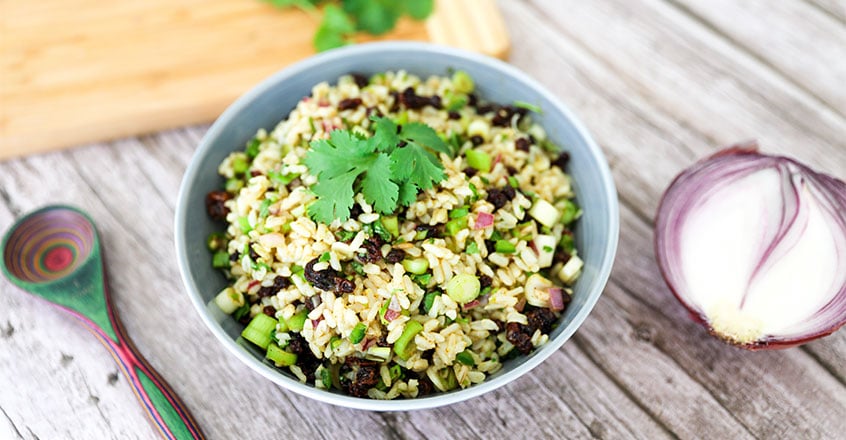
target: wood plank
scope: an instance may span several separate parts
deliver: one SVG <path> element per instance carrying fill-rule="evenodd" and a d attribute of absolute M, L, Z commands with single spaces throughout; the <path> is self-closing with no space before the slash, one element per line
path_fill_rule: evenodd
<path fill-rule="evenodd" d="M 789 424 L 806 428 L 814 415 L 793 410 L 794 405 L 801 406 L 793 397 L 794 390 L 785 390 L 780 393 L 752 395 L 745 388 L 750 380 L 760 380 L 756 373 L 766 377 L 765 381 L 772 384 L 804 382 L 801 386 L 825 393 L 835 402 L 843 389 L 836 379 L 812 362 L 817 373 L 819 380 L 807 378 L 805 373 L 809 359 L 796 350 L 790 352 L 793 357 L 782 373 L 789 377 L 772 377 L 775 365 L 782 365 L 785 361 L 779 357 L 767 367 L 754 367 L 731 357 L 740 352 L 715 341 L 687 319 L 686 314 L 666 289 L 657 271 L 651 252 L 650 232 L 641 221 L 652 217 L 642 212 L 636 216 L 624 215 L 620 249 L 612 278 L 615 286 L 625 285 L 637 294 L 639 300 L 651 303 L 650 310 L 630 311 L 632 332 L 640 331 L 646 335 L 662 334 L 676 341 L 674 348 L 660 348 L 686 371 L 697 376 L 697 380 L 734 413 L 745 414 L 743 422 L 757 435 L 774 433 L 765 421 L 772 417 L 773 408 L 778 408 L 779 417 L 805 418 L 778 425 L 780 430 L 789 429 Z M 585 59 L 586 53 L 559 40 L 552 46 L 531 45 L 535 50 L 520 57 L 515 54 L 514 63 L 556 63 L 556 57 L 567 61 L 575 67 L 556 70 L 551 88 L 564 99 L 579 102 L 580 90 L 591 90 L 591 95 L 578 110 L 586 119 L 600 142 L 610 154 L 621 198 L 641 212 L 644 202 L 653 208 L 662 189 L 669 181 L 653 174 L 657 168 L 671 175 L 674 168 L 685 166 L 690 162 L 680 162 L 679 145 L 674 143 L 679 136 L 696 141 L 688 146 L 703 154 L 711 147 L 703 144 L 704 137 L 681 126 L 671 126 L 660 108 L 653 108 L 639 97 L 629 94 L 625 106 L 614 98 L 629 93 L 623 80 L 612 78 L 595 63 Z M 700 357 L 702 344 L 714 351 L 707 362 L 738 362 L 744 367 L 725 365 L 725 370 L 716 368 L 712 376 L 701 374 L 702 368 L 695 364 L 700 359 L 684 359 L 693 346 Z M 507 8 L 506 12 L 516 21 L 515 28 L 528 29 L 545 37 L 545 41 L 556 40 L 545 34 L 544 24 L 538 19 L 542 13 L 533 18 Z M 652 316 L 662 310 L 675 310 L 666 324 L 673 328 L 656 328 L 654 324 L 637 317 Z M 617 373 L 633 382 L 645 373 L 634 368 L 620 372 L 617 359 L 609 369 L 609 374 Z M 634 307 L 629 296 L 634 294 L 617 288 L 617 295 L 611 287 L 606 292 L 628 307 Z M 756 371 L 745 381 L 723 376 L 722 372 L 742 369 L 747 372 L 750 368 Z M 826 411 L 843 412 L 842 402 L 822 404 Z M 606 325 L 619 325 L 609 318 L 603 322 L 602 328 L 607 334 L 610 330 Z M 585 348 L 591 353 L 604 352 L 604 345 Z M 829 425 L 823 428 L 834 434 L 841 427 Z M 726 396 L 738 396 L 743 408 L 735 401 L 728 401 Z M 586 338 L 587 323 L 577 339 Z M 515 31 L 513 36 L 519 41 L 526 37 Z M 608 364 L 622 354 L 608 355 Z M 642 117 L 641 124 L 652 129 L 645 130 L 635 121 Z M 656 161 L 651 155 L 664 156 L 663 160 Z M 621 330 L 609 338 L 624 336 Z M 833 166 L 846 166 L 844 162 L 835 162 Z M 593 316 L 601 312 L 601 303 Z M 844 352 L 831 358 L 843 358 Z M 632 108 L 641 110 L 629 115 Z M 618 299 L 618 295 L 626 298 L 625 302 Z M 846 335 L 834 335 L 838 340 Z M 698 335 L 693 341 L 688 335 Z M 671 416 L 670 424 L 678 413 Z"/>
<path fill-rule="evenodd" d="M 633 94 L 643 96 L 657 104 L 681 124 L 705 134 L 719 145 L 726 145 L 747 139 L 758 139 L 766 151 L 792 155 L 834 175 L 840 174 L 842 169 L 831 165 L 846 162 L 846 147 L 842 133 L 846 131 L 846 119 L 817 103 L 802 91 L 665 2 L 658 0 L 647 0 L 637 5 L 620 0 L 607 0 L 589 3 L 572 1 L 561 7 L 561 3 L 548 0 L 531 1 L 561 34 L 576 42 L 624 80 L 628 87 L 621 100 Z"/>
<path fill-rule="evenodd" d="M 829 14 L 834 18 L 837 19 L 846 24 L 846 4 L 840 0 L 806 0 L 808 3 L 817 7 L 823 11 Z"/>
<path fill-rule="evenodd" d="M 36 3 L 5 0 L 0 5 L 0 103 L 0 158 L 15 156 L 212 120 L 240 94 L 277 70 L 314 53 L 311 41 L 321 17 L 295 8 L 279 9 L 259 0 L 156 0 L 141 2 L 123 0 L 104 3 L 90 0 L 56 0 Z M 420 40 L 461 47 L 504 58 L 510 46 L 495 0 L 440 0 L 428 24 L 403 18 L 395 30 L 378 39 Z M 362 36 L 358 41 L 371 41 L 377 38 Z"/>
<path fill-rule="evenodd" d="M 752 0 L 741 2 L 722 0 L 704 2 L 689 0 L 668 0 L 737 47 L 749 52 L 752 57 L 784 76 L 822 103 L 846 118 L 846 26 L 817 9 L 800 0 L 772 2 L 763 0 Z"/>

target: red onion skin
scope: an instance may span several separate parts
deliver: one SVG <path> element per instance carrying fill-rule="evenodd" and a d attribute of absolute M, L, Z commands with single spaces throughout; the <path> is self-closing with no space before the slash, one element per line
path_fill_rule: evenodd
<path fill-rule="evenodd" d="M 751 351 L 792 348 L 829 335 L 836 331 L 846 324 L 846 316 L 817 331 L 810 334 L 784 339 L 777 339 L 768 337 L 746 344 L 741 344 L 715 332 L 705 315 L 693 309 L 687 304 L 687 300 L 674 287 L 669 271 L 660 257 L 662 253 L 662 243 L 659 229 L 662 225 L 662 212 L 668 197 L 675 185 L 687 177 L 701 165 L 715 159 L 728 156 L 741 156 L 750 155 L 771 157 L 791 163 L 808 175 L 816 177 L 816 183 L 820 184 L 833 192 L 841 204 L 846 206 L 846 183 L 834 177 L 819 173 L 788 157 L 763 155 L 758 152 L 757 142 L 749 141 L 732 145 L 718 152 L 699 161 L 676 176 L 662 196 L 655 220 L 654 251 L 660 272 L 671 292 L 682 305 L 687 309 L 692 320 L 704 326 L 711 335 L 731 345 Z"/>
<path fill-rule="evenodd" d="M 493 226 L 494 221 L 494 217 L 491 213 L 479 212 L 477 216 L 476 220 L 474 224 L 474 229 L 483 229 L 488 227 Z"/>

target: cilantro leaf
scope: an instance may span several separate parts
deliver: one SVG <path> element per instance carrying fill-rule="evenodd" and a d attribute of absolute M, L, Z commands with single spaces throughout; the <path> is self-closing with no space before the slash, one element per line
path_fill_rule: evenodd
<path fill-rule="evenodd" d="M 414 184 L 407 180 L 400 185 L 399 190 L 398 205 L 406 207 L 416 201 L 418 189 Z"/>
<path fill-rule="evenodd" d="M 373 122 L 372 128 L 375 134 L 370 139 L 370 146 L 377 151 L 388 152 L 392 151 L 400 141 L 400 138 L 397 133 L 398 131 L 398 125 L 390 118 L 374 116 L 370 117 Z"/>
<path fill-rule="evenodd" d="M 308 207 L 308 212 L 311 217 L 316 220 L 326 224 L 331 223 L 334 219 L 339 218 L 343 221 L 349 218 L 349 212 L 353 204 L 353 200 L 354 196 L 353 187 L 355 180 L 360 173 L 357 169 L 343 174 L 332 176 L 320 181 L 312 187 L 312 190 L 319 198 Z"/>
<path fill-rule="evenodd" d="M 442 163 L 425 146 L 443 144 L 433 129 L 421 123 L 406 124 L 409 128 L 408 132 L 388 118 L 373 118 L 373 136 L 366 138 L 348 130 L 337 130 L 330 133 L 329 138 L 312 141 L 304 159 L 310 173 L 317 178 L 317 183 L 310 188 L 318 199 L 308 207 L 308 213 L 313 220 L 328 224 L 337 219 L 345 221 L 349 218 L 355 192 L 360 192 L 366 201 L 382 214 L 391 214 L 400 206 L 407 206 L 414 202 L 419 191 L 431 188 L 445 177 Z"/>
<path fill-rule="evenodd" d="M 373 161 L 368 168 L 364 177 L 361 181 L 361 191 L 366 201 L 374 206 L 376 210 L 383 214 L 390 214 L 396 209 L 399 192 L 399 186 L 391 180 L 391 161 L 389 157 L 383 154 L 379 154 Z"/>
<path fill-rule="evenodd" d="M 395 149 L 390 155 L 392 168 L 391 169 L 395 177 L 402 181 L 407 180 L 422 190 L 432 188 L 434 184 L 444 179 L 444 174 L 442 166 L 436 157 L 429 152 L 422 148 L 410 144 L 405 147 Z"/>
<path fill-rule="evenodd" d="M 430 148 L 435 151 L 444 153 L 450 155 L 452 152 L 448 145 L 442 140 L 432 128 L 425 124 L 417 122 L 404 124 L 401 129 L 399 136 L 400 139 L 409 143 L 416 143 Z"/>
<path fill-rule="evenodd" d="M 320 25 L 313 38 L 313 44 L 318 51 L 323 51 L 343 46 L 349 43 L 352 35 L 356 29 L 354 24 L 343 10 L 336 6 L 329 4 L 324 10 L 323 18 Z"/>
<path fill-rule="evenodd" d="M 343 5 L 344 11 L 354 17 L 358 29 L 365 31 L 374 35 L 381 35 L 393 29 L 402 12 L 402 7 L 397 0 L 344 0 Z"/>
<path fill-rule="evenodd" d="M 405 0 L 404 2 L 405 10 L 413 19 L 418 20 L 426 19 L 432 12 L 434 8 L 434 0 Z"/>

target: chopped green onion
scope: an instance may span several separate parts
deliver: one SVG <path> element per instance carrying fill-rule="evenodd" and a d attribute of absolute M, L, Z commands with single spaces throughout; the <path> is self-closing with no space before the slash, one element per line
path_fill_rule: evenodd
<path fill-rule="evenodd" d="M 459 93 L 455 94 L 447 92 L 445 95 L 445 107 L 447 111 L 457 111 L 465 107 L 468 103 L 468 99 L 466 95 Z"/>
<path fill-rule="evenodd" d="M 240 306 L 239 308 L 234 311 L 232 315 L 235 320 L 239 321 L 244 317 L 248 315 L 250 311 L 250 304 L 249 304 L 245 302 L 245 303 Z"/>
<path fill-rule="evenodd" d="M 258 155 L 261 142 L 258 138 L 253 138 L 248 144 L 245 151 L 246 155 L 251 159 L 256 157 Z"/>
<path fill-rule="evenodd" d="M 453 86 L 454 90 L 459 93 L 464 93 L 468 94 L 473 92 L 475 87 L 474 81 L 470 75 L 464 71 L 460 70 L 454 72 L 451 79 Z"/>
<path fill-rule="evenodd" d="M 238 219 L 238 223 L 239 227 L 243 233 L 247 233 L 251 231 L 253 229 L 249 222 L 249 219 L 246 217 L 239 217 Z"/>
<path fill-rule="evenodd" d="M 366 276 L 366 274 L 363 269 L 363 265 L 360 262 L 353 260 L 350 263 L 350 264 L 352 268 L 355 273 L 361 276 Z"/>
<path fill-rule="evenodd" d="M 316 129 L 313 117 L 310 116 L 308 119 L 309 125 L 312 133 L 316 133 Z"/>
<path fill-rule="evenodd" d="M 303 310 L 289 317 L 285 322 L 290 331 L 300 332 L 303 328 L 308 314 L 307 310 Z"/>
<path fill-rule="evenodd" d="M 502 239 L 502 237 L 501 233 L 497 230 L 493 230 L 493 231 L 490 238 L 492 240 L 498 240 Z"/>
<path fill-rule="evenodd" d="M 514 106 L 519 108 L 523 108 L 533 112 L 535 113 L 542 114 L 542 110 L 540 106 L 523 101 L 517 100 L 518 101 L 514 101 Z"/>
<path fill-rule="evenodd" d="M 291 232 L 291 225 L 292 221 L 290 221 L 285 223 L 284 223 L 281 228 L 281 232 L 283 233 L 287 233 Z"/>
<path fill-rule="evenodd" d="M 261 313 L 254 317 L 244 329 L 241 334 L 244 339 L 258 346 L 266 350 L 271 341 L 271 333 L 275 331 L 277 322 L 277 320 Z"/>
<path fill-rule="evenodd" d="M 469 187 L 473 195 L 471 199 L 471 204 L 479 199 L 479 195 L 478 190 L 474 184 L 473 183 L 469 183 Z"/>
<path fill-rule="evenodd" d="M 424 231 L 418 231 L 415 235 L 414 241 L 415 240 L 421 240 L 425 239 L 427 235 L 427 231 L 423 230 Z"/>
<path fill-rule="evenodd" d="M 506 240 L 499 240 L 495 242 L 495 251 L 499 253 L 506 254 L 510 254 L 516 252 L 516 246 L 512 243 Z"/>
<path fill-rule="evenodd" d="M 372 346 L 368 348 L 368 349 L 365 355 L 365 358 L 382 362 L 390 359 L 391 355 L 391 347 Z"/>
<path fill-rule="evenodd" d="M 336 349 L 341 345 L 342 341 L 340 337 L 336 336 L 332 336 L 329 341 L 329 346 L 330 344 L 331 349 L 335 350 Z"/>
<path fill-rule="evenodd" d="M 393 347 L 394 351 L 401 359 L 406 360 L 412 355 L 416 347 L 413 343 L 414 337 L 423 330 L 423 325 L 417 321 L 412 320 L 407 322 L 400 337 L 396 341 Z"/>
<path fill-rule="evenodd" d="M 375 222 L 371 224 L 374 233 L 378 235 L 384 242 L 389 242 L 392 240 L 392 236 L 390 232 L 383 226 L 382 222 Z"/>
<path fill-rule="evenodd" d="M 245 302 L 243 295 L 232 287 L 227 287 L 220 292 L 214 299 L 215 304 L 226 314 L 231 314 L 246 303 Z"/>
<path fill-rule="evenodd" d="M 451 299 L 460 304 L 464 304 L 473 300 L 479 295 L 481 286 L 479 280 L 475 275 L 463 273 L 454 276 L 447 282 L 446 289 L 446 293 Z"/>
<path fill-rule="evenodd" d="M 385 230 L 386 230 L 390 233 L 392 237 L 398 237 L 400 234 L 399 229 L 398 218 L 395 216 L 383 216 L 380 221 Z"/>
<path fill-rule="evenodd" d="M 451 219 L 455 219 L 464 217 L 468 215 L 469 213 L 469 208 L 467 207 L 462 207 L 460 208 L 456 208 L 449 212 L 449 218 Z"/>
<path fill-rule="evenodd" d="M 427 273 L 419 275 L 415 275 L 411 278 L 419 285 L 425 288 L 428 284 L 431 279 L 432 275 L 433 274 Z"/>
<path fill-rule="evenodd" d="M 400 380 L 403 376 L 402 368 L 400 365 L 396 364 L 389 368 L 389 375 L 392 381 Z"/>
<path fill-rule="evenodd" d="M 321 262 L 326 262 L 330 261 L 331 257 L 330 253 L 328 251 L 326 252 L 325 252 L 320 256 L 318 261 Z"/>
<path fill-rule="evenodd" d="M 543 246 L 542 248 L 544 252 L 550 253 L 548 252 L 553 252 L 553 247 L 549 246 Z"/>
<path fill-rule="evenodd" d="M 479 252 L 478 244 L 474 241 L 471 241 L 467 246 L 465 252 L 468 254 L 478 254 Z"/>
<path fill-rule="evenodd" d="M 508 176 L 508 178 L 507 179 L 510 186 L 515 189 L 519 187 L 519 183 L 516 178 L 517 177 L 512 176 Z"/>
<path fill-rule="evenodd" d="M 230 258 L 229 254 L 225 251 L 221 250 L 214 253 L 212 259 L 212 267 L 218 269 L 224 269 L 230 267 Z"/>
<path fill-rule="evenodd" d="M 407 272 L 418 275 L 424 274 L 429 268 L 429 263 L 427 259 L 423 258 L 417 258 L 415 259 L 406 259 L 401 262 L 403 266 Z"/>
<path fill-rule="evenodd" d="M 560 220 L 563 224 L 567 225 L 571 223 L 581 215 L 581 209 L 574 203 L 570 200 L 565 200 L 563 203 L 562 215 Z"/>
<path fill-rule="evenodd" d="M 242 175 L 248 170 L 249 166 L 248 158 L 244 155 L 238 154 L 233 157 L 231 164 L 234 174 L 238 175 Z"/>
<path fill-rule="evenodd" d="M 457 133 L 454 133 L 449 137 L 448 142 L 449 144 L 452 148 L 452 152 L 451 156 L 454 156 L 456 154 L 463 144 L 461 138 Z"/>
<path fill-rule="evenodd" d="M 353 329 L 350 335 L 350 341 L 354 344 L 361 342 L 365 336 L 366 328 L 365 324 L 359 322 Z"/>
<path fill-rule="evenodd" d="M 325 389 L 331 389 L 332 387 L 332 383 L 330 370 L 326 368 L 322 368 L 320 374 L 321 381 Z"/>
<path fill-rule="evenodd" d="M 304 268 L 301 266 L 297 265 L 293 265 L 290 269 L 293 275 L 303 275 L 304 271 Z"/>
<path fill-rule="evenodd" d="M 381 322 L 386 325 L 389 323 L 385 318 L 385 315 L 392 299 L 393 299 L 393 295 L 392 293 L 391 297 L 384 301 L 382 305 L 379 310 L 378 315 L 380 319 Z"/>
<path fill-rule="evenodd" d="M 276 171 L 269 171 L 268 175 L 271 181 L 278 183 L 282 185 L 287 185 L 295 179 L 301 175 L 298 173 L 294 173 L 284 174 L 280 172 Z"/>
<path fill-rule="evenodd" d="M 351 240 L 356 236 L 357 232 L 353 231 L 339 230 L 341 231 L 336 232 L 336 234 L 337 238 L 341 241 L 346 242 Z"/>
<path fill-rule="evenodd" d="M 471 149 L 466 151 L 465 155 L 467 160 L 468 165 L 473 168 L 483 172 L 489 172 L 491 168 L 492 162 L 491 156 L 483 151 L 474 149 Z"/>
<path fill-rule="evenodd" d="M 234 193 L 240 190 L 244 185 L 244 180 L 234 177 L 227 180 L 225 184 L 225 189 L 227 192 Z"/>
<path fill-rule="evenodd" d="M 445 225 L 445 231 L 449 236 L 454 236 L 460 231 L 467 228 L 468 224 L 468 217 L 465 217 L 453 219 L 449 221 Z"/>
<path fill-rule="evenodd" d="M 559 245 L 565 252 L 572 253 L 575 249 L 575 245 L 574 240 L 572 235 L 568 234 L 562 234 L 561 241 L 560 239 Z"/>
<path fill-rule="evenodd" d="M 267 347 L 266 358 L 274 362 L 277 367 L 287 367 L 296 364 L 297 360 L 297 355 L 286 351 L 274 343 L 270 343 Z"/>
<path fill-rule="evenodd" d="M 274 201 L 268 198 L 263 200 L 260 206 L 259 212 L 259 216 L 262 218 L 266 218 L 268 216 L 269 212 L 269 208 L 270 206 L 273 202 Z"/>

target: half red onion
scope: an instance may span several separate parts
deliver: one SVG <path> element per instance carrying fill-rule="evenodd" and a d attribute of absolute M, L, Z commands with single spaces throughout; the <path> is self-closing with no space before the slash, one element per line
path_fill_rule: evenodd
<path fill-rule="evenodd" d="M 819 173 L 790 158 L 760 154 L 752 145 L 727 149 L 697 163 L 677 176 L 662 198 L 657 215 L 655 229 L 655 246 L 657 262 L 669 287 L 696 320 L 706 325 L 712 334 L 730 343 L 749 349 L 784 348 L 801 344 L 832 333 L 846 323 L 846 183 L 830 176 Z"/>

